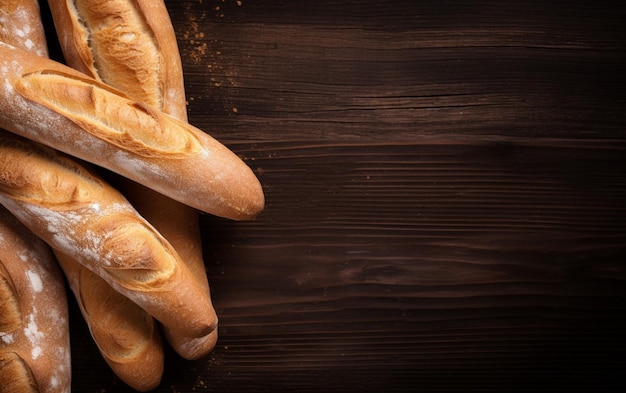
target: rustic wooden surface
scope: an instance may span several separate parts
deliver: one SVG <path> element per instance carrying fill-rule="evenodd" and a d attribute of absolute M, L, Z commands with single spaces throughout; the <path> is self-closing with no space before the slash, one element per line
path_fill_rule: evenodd
<path fill-rule="evenodd" d="M 190 121 L 230 146 L 255 170 L 266 190 L 267 208 L 257 221 L 235 223 L 203 215 L 202 224 L 207 269 L 220 322 L 220 339 L 213 355 L 190 363 L 169 352 L 161 392 L 266 392 L 535 391 L 616 391 L 625 388 L 626 232 L 626 85 L 625 7 L 614 2 L 496 1 L 168 0 L 185 67 Z M 127 392 L 100 358 L 81 319 L 73 313 L 72 336 L 76 392 Z"/>

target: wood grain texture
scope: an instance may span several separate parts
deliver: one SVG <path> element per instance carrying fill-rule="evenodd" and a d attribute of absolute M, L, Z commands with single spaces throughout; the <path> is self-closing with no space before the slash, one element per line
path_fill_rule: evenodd
<path fill-rule="evenodd" d="M 158 392 L 230 391 L 262 392 L 541 391 L 617 391 L 624 388 L 626 285 L 626 121 L 624 6 L 612 3 L 541 1 L 292 1 L 167 0 L 184 60 L 190 122 L 226 143 L 254 169 L 265 188 L 267 209 L 255 222 L 232 222 L 208 216 L 201 217 L 206 263 L 220 324 L 220 338 L 215 352 L 206 359 L 189 363 L 168 352 L 165 377 Z M 79 317 L 74 317 L 72 334 L 76 392 L 127 392 L 100 360 Z"/>

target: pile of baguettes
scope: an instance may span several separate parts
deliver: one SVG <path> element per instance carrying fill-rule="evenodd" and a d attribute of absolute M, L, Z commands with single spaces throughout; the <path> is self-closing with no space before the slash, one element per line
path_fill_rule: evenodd
<path fill-rule="evenodd" d="M 213 351 L 217 337 L 217 319 L 210 297 L 198 227 L 198 211 L 236 220 L 254 219 L 264 207 L 264 195 L 256 176 L 234 153 L 202 131 L 188 124 L 181 61 L 173 27 L 163 0 L 48 0 L 66 65 L 49 59 L 38 0 L 2 0 L 0 7 L 0 194 L 0 392 L 70 392 L 71 367 L 65 282 L 70 286 L 99 350 L 114 372 L 128 385 L 143 392 L 159 385 L 163 369 L 163 337 L 183 358 L 196 359 Z M 104 180 L 100 168 L 113 175 Z"/>

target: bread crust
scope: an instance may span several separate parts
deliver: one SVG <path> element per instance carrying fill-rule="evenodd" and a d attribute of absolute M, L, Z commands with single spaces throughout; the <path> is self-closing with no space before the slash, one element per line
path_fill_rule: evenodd
<path fill-rule="evenodd" d="M 35 391 L 40 392 L 69 393 L 71 384 L 71 366 L 67 303 L 63 278 L 50 248 L 30 231 L 4 208 L 0 207 L 0 380 L 9 392 Z"/>
<path fill-rule="evenodd" d="M 130 99 L 124 94 L 53 60 L 42 58 L 0 42 L 0 126 L 10 131 L 111 170 L 192 207 L 211 214 L 236 220 L 253 219 L 264 209 L 264 196 L 260 183 L 249 167 L 235 154 L 219 142 L 202 131 L 143 103 Z"/>
<path fill-rule="evenodd" d="M 101 277 L 115 289 L 133 301 L 165 325 L 186 333 L 192 337 L 202 337 L 215 329 L 216 317 L 210 299 L 197 283 L 172 246 L 146 221 L 135 210 L 120 193 L 102 180 L 98 175 L 58 152 L 15 136 L 1 135 L 0 140 L 0 201 L 25 225 L 55 249 L 69 256 Z"/>

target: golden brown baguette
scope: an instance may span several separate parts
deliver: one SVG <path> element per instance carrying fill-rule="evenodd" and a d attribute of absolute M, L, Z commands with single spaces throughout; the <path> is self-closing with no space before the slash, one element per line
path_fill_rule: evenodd
<path fill-rule="evenodd" d="M 1 392 L 57 392 L 69 393 L 71 384 L 71 366 L 67 303 L 64 284 L 60 271 L 50 248 L 7 211 L 4 207 L 0 206 L 0 370 Z"/>
<path fill-rule="evenodd" d="M 57 62 L 36 56 L 25 51 L 0 43 L 0 127 L 87 161 L 102 166 L 188 205 L 211 214 L 237 220 L 251 219 L 257 216 L 264 207 L 264 196 L 260 183 L 249 167 L 235 154 L 216 140 L 200 130 L 144 103 L 130 99 L 121 92 Z"/>
<path fill-rule="evenodd" d="M 186 105 L 182 67 L 175 33 L 164 2 L 159 0 L 48 0 L 66 61 L 70 66 L 127 94 L 134 99 L 145 102 L 183 121 L 187 120 Z M 197 214 L 196 210 L 133 182 L 122 179 L 121 184 L 116 184 L 139 212 L 144 217 L 172 244 L 210 297 L 210 291 L 205 269 Z M 185 359 L 196 359 L 206 355 L 214 348 L 217 338 L 217 328 L 208 336 L 200 338 L 184 337 L 178 332 L 165 328 L 164 333 L 173 348 Z"/>
<path fill-rule="evenodd" d="M 216 317 L 210 299 L 197 283 L 174 249 L 148 222 L 139 215 L 123 196 L 91 171 L 53 150 L 10 135 L 0 135 L 0 202 L 36 234 L 61 253 L 68 255 L 104 279 L 116 290 L 129 298 L 165 325 L 184 332 L 190 336 L 199 337 L 209 334 L 216 326 Z"/>
<path fill-rule="evenodd" d="M 92 336 L 106 362 L 121 380 L 137 391 L 148 391 L 157 387 L 161 381 L 164 365 L 164 356 L 161 337 L 152 317 L 137 305 L 113 289 L 101 278 L 66 255 L 56 255 L 59 261 L 78 302 L 79 307 L 86 321 Z"/>

